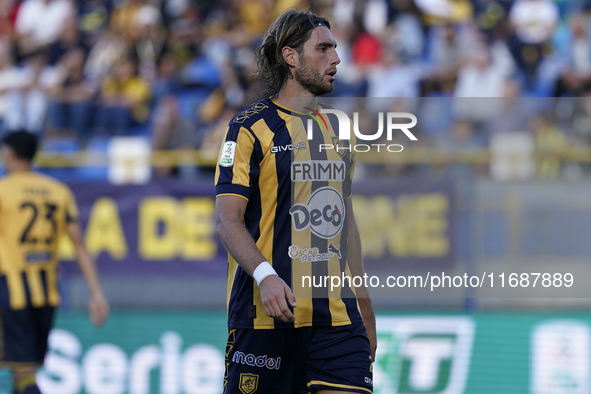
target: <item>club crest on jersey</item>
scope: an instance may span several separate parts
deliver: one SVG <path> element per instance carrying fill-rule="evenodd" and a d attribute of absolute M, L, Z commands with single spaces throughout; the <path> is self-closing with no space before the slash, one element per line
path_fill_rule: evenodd
<path fill-rule="evenodd" d="M 312 233 L 317 236 L 324 239 L 331 239 L 340 233 L 343 227 L 345 219 L 345 202 L 343 197 L 339 191 L 332 187 L 322 187 L 312 192 L 305 205 L 298 203 L 293 205 L 290 210 L 293 226 L 296 231 L 302 231 L 309 228 Z"/>
<path fill-rule="evenodd" d="M 232 141 L 226 141 L 223 146 L 220 158 L 219 165 L 223 167 L 229 167 L 233 166 L 236 150 L 236 142 Z"/>
<path fill-rule="evenodd" d="M 342 140 L 335 136 L 333 136 L 332 139 L 333 144 L 335 147 L 337 153 L 342 157 L 344 157 L 347 151 L 347 147 L 346 149 L 344 142 Z"/>
<path fill-rule="evenodd" d="M 259 375 L 257 374 L 245 373 L 241 373 L 240 378 L 239 387 L 240 391 L 244 394 L 249 394 L 253 393 L 257 390 L 258 386 Z"/>
<path fill-rule="evenodd" d="M 270 148 L 270 152 L 273 153 L 277 153 L 302 149 L 306 149 L 306 144 L 303 142 L 301 142 L 297 144 L 289 144 L 281 146 L 279 145 L 273 146 Z"/>

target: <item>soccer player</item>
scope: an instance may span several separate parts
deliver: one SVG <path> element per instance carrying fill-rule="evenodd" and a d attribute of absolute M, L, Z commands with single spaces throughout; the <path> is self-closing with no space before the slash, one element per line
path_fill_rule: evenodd
<path fill-rule="evenodd" d="M 7 174 L 0 182 L 0 328 L 2 335 L 0 339 L 0 366 L 11 368 L 15 394 L 40 394 L 35 379 L 36 368 L 43 364 L 54 311 L 60 302 L 57 281 L 57 247 L 60 236 L 67 233 L 73 242 L 78 263 L 90 291 L 89 311 L 92 323 L 99 326 L 107 319 L 109 308 L 98 278 L 94 263 L 83 244 L 80 227 L 77 222 L 78 213 L 74 196 L 67 186 L 49 177 L 32 171 L 31 164 L 37 149 L 37 140 L 34 135 L 24 131 L 17 131 L 7 135 L 2 142 L 2 153 Z"/>
<path fill-rule="evenodd" d="M 325 108 L 315 98 L 332 91 L 337 66 L 340 62 L 328 20 L 310 12 L 289 10 L 278 17 L 268 29 L 257 52 L 259 72 L 262 76 L 266 97 L 237 114 L 229 125 L 225 141 L 221 149 L 216 174 L 216 231 L 229 253 L 228 284 L 228 336 L 224 390 L 225 394 L 276 393 L 372 393 L 372 364 L 376 348 L 375 314 L 366 288 L 343 289 L 340 297 L 317 296 L 323 289 L 310 289 L 310 297 L 294 296 L 293 291 L 302 269 L 312 274 L 348 272 L 353 275 L 363 275 L 360 239 L 352 210 L 350 186 L 354 165 L 354 151 L 319 152 L 301 131 L 311 118 L 299 106 L 292 108 L 292 98 L 304 98 L 311 109 Z M 321 137 L 346 149 L 349 142 L 339 141 L 331 126 L 337 119 L 329 119 L 329 127 Z M 334 172 L 320 174 L 314 170 L 320 163 L 336 167 Z M 315 261 L 311 264 L 303 264 L 310 259 Z M 296 173 L 298 168 L 307 170 Z"/>

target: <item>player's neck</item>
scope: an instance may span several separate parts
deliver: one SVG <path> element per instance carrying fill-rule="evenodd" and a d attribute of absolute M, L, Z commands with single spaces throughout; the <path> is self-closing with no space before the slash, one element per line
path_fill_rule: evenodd
<path fill-rule="evenodd" d="M 274 102 L 283 107 L 298 112 L 308 112 L 305 107 L 312 108 L 316 108 L 317 104 L 317 97 L 304 88 L 294 79 L 288 79 L 285 85 L 273 99 Z M 298 100 L 291 100 L 296 98 Z"/>
<path fill-rule="evenodd" d="M 32 167 L 30 163 L 29 162 L 21 161 L 15 161 L 9 164 L 7 162 L 6 170 L 8 174 L 27 172 L 28 172 L 32 171 Z"/>

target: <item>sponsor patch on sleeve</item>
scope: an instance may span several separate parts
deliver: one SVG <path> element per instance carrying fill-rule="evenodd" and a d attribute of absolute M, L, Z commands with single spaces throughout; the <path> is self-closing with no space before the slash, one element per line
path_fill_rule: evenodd
<path fill-rule="evenodd" d="M 233 166 L 236 150 L 236 142 L 232 141 L 225 141 L 220 158 L 219 165 L 223 167 L 229 167 Z"/>

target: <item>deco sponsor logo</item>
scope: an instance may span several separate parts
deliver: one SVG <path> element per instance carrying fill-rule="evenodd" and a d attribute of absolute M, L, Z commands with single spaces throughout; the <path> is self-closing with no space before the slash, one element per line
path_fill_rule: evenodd
<path fill-rule="evenodd" d="M 279 370 L 281 361 L 281 357 L 275 358 L 271 358 L 266 355 L 260 356 L 256 356 L 252 354 L 246 354 L 237 350 L 232 357 L 232 362 L 238 363 L 251 366 L 261 367 L 265 367 L 272 370 Z"/>
<path fill-rule="evenodd" d="M 344 198 L 338 190 L 332 187 L 321 187 L 312 193 L 305 204 L 294 204 L 290 210 L 293 226 L 296 231 L 302 231 L 309 228 L 312 233 L 317 236 L 324 239 L 331 239 L 340 233 L 343 227 L 346 215 Z"/>
<path fill-rule="evenodd" d="M 344 161 L 332 160 L 314 160 L 310 161 L 294 161 L 291 165 L 291 182 L 317 181 L 336 181 L 341 182 L 345 180 L 346 167 Z"/>
<path fill-rule="evenodd" d="M 300 248 L 296 245 L 292 245 L 289 247 L 288 254 L 291 259 L 300 259 L 302 263 L 307 262 L 314 262 L 329 261 L 332 257 L 337 256 L 340 260 L 342 257 L 340 250 L 340 243 L 338 246 L 334 246 L 332 240 L 329 245 L 326 253 L 321 253 L 317 247 L 309 248 Z"/>

